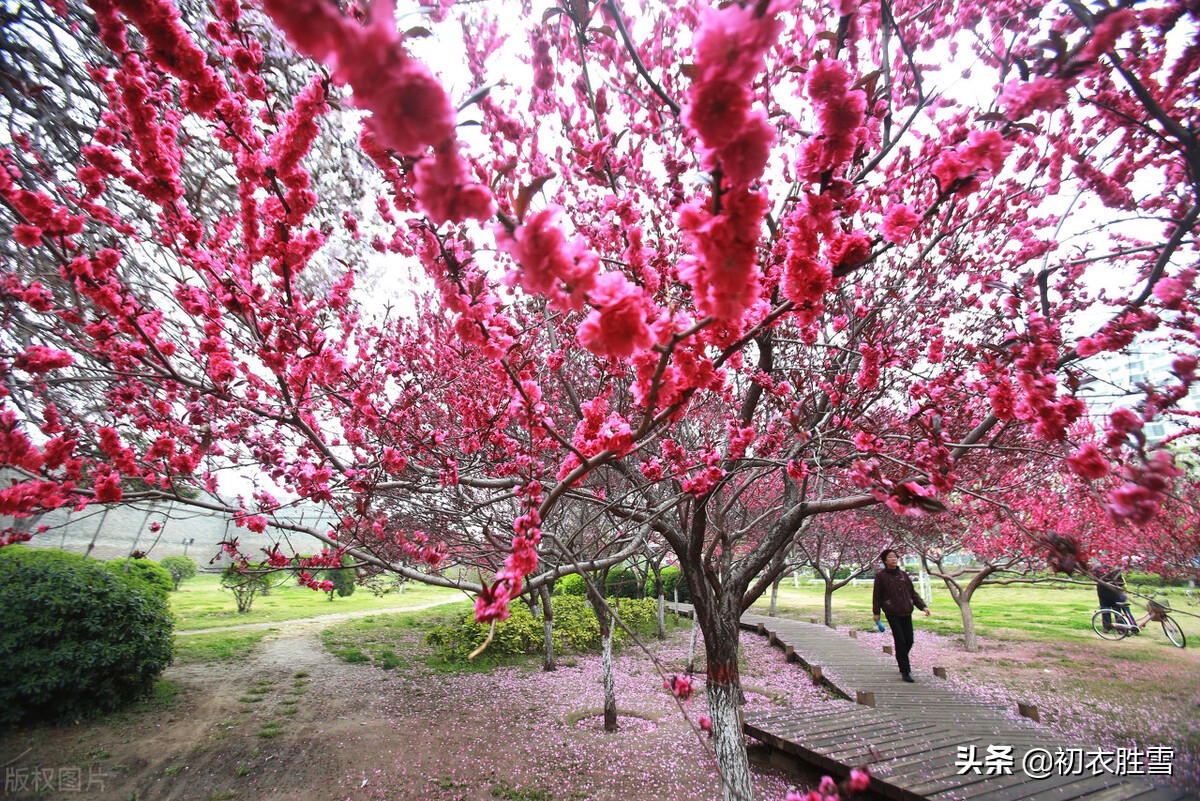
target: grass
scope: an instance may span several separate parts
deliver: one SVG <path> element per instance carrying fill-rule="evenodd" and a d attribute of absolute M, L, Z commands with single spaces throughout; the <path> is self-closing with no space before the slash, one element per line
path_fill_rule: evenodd
<path fill-rule="evenodd" d="M 446 659 L 429 649 L 414 649 L 408 644 L 414 639 L 423 640 L 425 634 L 435 626 L 458 622 L 472 607 L 468 601 L 414 613 L 372 616 L 341 622 L 325 628 L 320 634 L 326 651 L 349 663 L 368 664 L 386 670 L 409 668 L 418 660 L 421 664 L 439 674 L 486 673 L 501 665 L 527 665 L 541 657 L 524 655 L 506 656 L 486 651 L 473 662 Z"/>
<path fill-rule="evenodd" d="M 1098 604 L 1094 587 L 1072 584 L 983 586 L 974 595 L 971 605 L 977 634 L 988 638 L 1051 642 L 1094 642 L 1099 640 L 1091 627 L 1091 616 Z M 846 586 L 833 594 L 833 624 L 867 630 L 872 626 L 870 585 Z M 780 588 L 778 607 L 780 615 L 799 619 L 824 618 L 822 585 L 802 583 L 797 589 L 789 579 Z M 914 618 L 919 628 L 950 637 L 961 636 L 963 629 L 960 611 L 945 588 L 934 585 L 931 604 L 934 614 L 928 618 L 918 613 Z M 1177 612 L 1173 616 L 1183 629 L 1190 644 L 1200 647 L 1200 618 L 1184 615 L 1184 611 L 1200 613 L 1200 607 L 1188 607 L 1177 594 L 1174 603 Z M 1174 650 L 1157 625 L 1153 623 L 1149 631 L 1140 636 L 1140 643 Z M 750 611 L 765 615 L 769 600 L 764 597 Z M 1140 649 L 1130 649 L 1130 659 L 1144 658 L 1132 654 Z"/>
<path fill-rule="evenodd" d="M 229 632 L 217 632 L 179 637 L 175 638 L 175 663 L 180 664 L 189 664 L 205 662 L 239 661 L 247 658 L 264 637 L 276 629 L 260 629 L 247 631 Z"/>
<path fill-rule="evenodd" d="M 256 597 L 249 613 L 237 614 L 233 593 L 221 587 L 219 575 L 204 573 L 183 583 L 178 591 L 171 593 L 172 607 L 177 619 L 176 628 L 183 631 L 249 623 L 272 623 L 338 613 L 389 609 L 460 600 L 463 596 L 456 590 L 409 582 L 402 592 L 377 596 L 360 586 L 351 596 L 330 602 L 327 595 L 299 586 L 291 579 L 281 575 L 282 585 L 272 589 L 268 595 Z"/>

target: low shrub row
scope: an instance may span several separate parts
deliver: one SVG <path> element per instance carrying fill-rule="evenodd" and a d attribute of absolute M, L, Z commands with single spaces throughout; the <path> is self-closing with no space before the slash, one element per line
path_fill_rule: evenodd
<path fill-rule="evenodd" d="M 585 598 L 571 595 L 556 595 L 552 602 L 553 637 L 557 649 L 574 652 L 595 651 L 600 645 L 600 626 L 592 608 Z M 510 618 L 496 625 L 489 652 L 496 655 L 534 654 L 544 649 L 544 630 L 542 617 L 536 617 L 524 603 L 514 602 L 510 606 Z M 491 626 L 476 622 L 472 611 L 453 624 L 437 626 L 426 636 L 426 642 L 438 650 L 441 657 L 448 660 L 464 659 L 486 641 Z M 611 604 L 626 626 L 639 636 L 653 636 L 657 630 L 657 601 L 653 599 L 621 599 Z M 623 628 L 613 624 L 614 643 L 619 644 L 629 638 Z"/>
<path fill-rule="evenodd" d="M 628 569 L 610 571 L 604 589 L 604 597 L 609 598 L 652 599 L 656 597 L 653 574 L 643 580 L 641 574 Z M 661 572 L 664 596 L 669 601 L 674 601 L 678 590 L 678 601 L 686 603 L 692 601 L 686 580 L 679 567 L 666 567 Z M 555 581 L 554 592 L 555 596 L 570 596 L 587 597 L 586 582 L 582 575 L 572 574 Z"/>

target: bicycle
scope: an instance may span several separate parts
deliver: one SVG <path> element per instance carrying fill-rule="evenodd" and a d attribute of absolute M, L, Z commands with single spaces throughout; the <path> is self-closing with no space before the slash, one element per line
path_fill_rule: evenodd
<path fill-rule="evenodd" d="M 1180 626 L 1167 612 L 1168 606 L 1152 600 L 1148 604 L 1146 616 L 1138 620 L 1127 606 L 1121 609 L 1103 608 L 1096 610 L 1092 616 L 1092 626 L 1097 635 L 1106 640 L 1120 640 L 1132 634 L 1139 634 L 1148 622 L 1159 622 L 1165 635 L 1172 644 L 1181 649 L 1186 646 L 1186 638 Z M 1104 620 L 1107 615 L 1110 625 L 1105 625 Z"/>

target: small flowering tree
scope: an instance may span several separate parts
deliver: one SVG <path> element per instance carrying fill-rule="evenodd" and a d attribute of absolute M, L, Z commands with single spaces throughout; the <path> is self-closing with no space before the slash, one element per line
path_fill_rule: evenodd
<path fill-rule="evenodd" d="M 1200 187 L 1194 83 L 1200 62 L 1195 11 L 1173 2 L 1141 6 L 803 2 L 663 3 L 632 13 L 615 0 L 533 5 L 445 3 L 398 17 L 392 3 L 219 2 L 183 13 L 168 0 L 55 3 L 37 21 L 63 52 L 85 53 L 88 106 L 72 117 L 75 139 L 53 149 L 37 135 L 42 107 L 24 100 L 16 134 L 0 156 L 0 213 L 11 236 L 3 251 L 0 458 L 12 479 L 0 492 L 0 511 L 11 516 L 209 490 L 186 501 L 224 513 L 248 531 L 305 531 L 325 546 L 299 566 L 304 584 L 351 553 L 362 567 L 471 589 L 480 621 L 503 620 L 511 600 L 571 570 L 603 569 L 604 561 L 541 563 L 563 509 L 578 503 L 653 532 L 673 551 L 690 586 L 707 653 L 712 736 L 727 800 L 752 796 L 738 714 L 737 619 L 783 570 L 779 559 L 808 521 L 872 505 L 909 518 L 943 511 L 965 487 L 987 503 L 1005 502 L 985 480 L 997 462 L 1034 448 L 1099 497 L 1111 518 L 1147 525 L 1169 501 L 1182 477 L 1170 454 L 1144 437 L 1145 422 L 1173 412 L 1196 378 L 1195 253 Z M 1152 337 L 1176 354 L 1171 372 L 1135 405 L 1088 423 L 1086 359 Z M 332 509 L 335 525 L 305 528 L 277 519 L 281 491 L 262 487 L 233 503 L 219 499 L 220 468 L 252 466 L 288 494 Z M 455 543 L 385 511 L 395 494 L 473 510 L 496 510 L 491 526 L 453 526 Z M 423 287 L 409 314 L 385 307 L 355 281 L 381 269 Z M 1086 564 L 1086 545 L 1059 531 L 1043 535 L 1060 567 Z M 433 572 L 452 554 L 495 573 L 469 581 Z M 292 555 L 279 546 L 265 555 L 268 567 L 289 567 Z M 341 173 L 363 177 L 351 193 L 337 190 Z"/>

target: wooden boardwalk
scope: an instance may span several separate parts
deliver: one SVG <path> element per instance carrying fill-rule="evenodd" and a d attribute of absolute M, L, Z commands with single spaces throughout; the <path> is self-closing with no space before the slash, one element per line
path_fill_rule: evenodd
<path fill-rule="evenodd" d="M 1016 698 L 1008 709 L 971 697 L 939 677 L 915 674 L 916 684 L 902 683 L 893 657 L 869 648 L 858 640 L 825 626 L 746 614 L 741 625 L 767 637 L 810 672 L 819 667 L 823 683 L 843 698 L 812 708 L 793 708 L 746 715 L 744 731 L 779 754 L 806 762 L 834 776 L 845 776 L 851 768 L 869 763 L 874 793 L 899 801 L 1134 801 L 1200 801 L 1200 797 L 1166 785 L 1167 754 L 1104 748 L 1066 740 L 1041 725 L 1017 715 Z"/>

